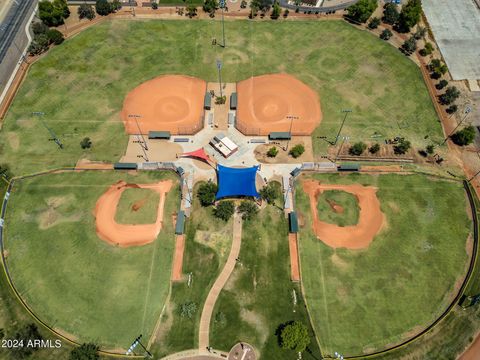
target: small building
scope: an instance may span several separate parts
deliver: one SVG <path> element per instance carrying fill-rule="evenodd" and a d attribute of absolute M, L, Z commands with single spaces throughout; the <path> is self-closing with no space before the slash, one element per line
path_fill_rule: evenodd
<path fill-rule="evenodd" d="M 184 234 L 185 224 L 186 217 L 185 216 L 185 212 L 182 210 L 180 210 L 177 215 L 176 223 L 175 228 L 175 234 L 178 235 Z"/>
<path fill-rule="evenodd" d="M 171 138 L 171 133 L 168 131 L 149 131 L 148 138 L 151 139 L 165 139 L 167 140 Z"/>
<path fill-rule="evenodd" d="M 297 233 L 298 231 L 298 219 L 296 214 L 297 213 L 293 211 L 288 214 L 289 222 L 289 232 L 292 233 Z"/>
<path fill-rule="evenodd" d="M 237 108 L 237 93 L 235 92 L 231 94 L 230 99 L 230 110 L 236 110 Z"/>
<path fill-rule="evenodd" d="M 269 133 L 269 140 L 291 140 L 291 133 L 289 132 L 273 132 Z"/>
<path fill-rule="evenodd" d="M 337 170 L 340 171 L 346 171 L 355 172 L 360 171 L 360 164 L 356 163 L 353 163 L 349 164 L 342 164 L 338 165 Z"/>
<path fill-rule="evenodd" d="M 227 158 L 233 154 L 238 151 L 238 147 L 234 142 L 224 135 L 220 134 L 216 136 L 210 141 L 210 145 L 213 147 L 219 152 L 226 158 Z"/>
<path fill-rule="evenodd" d="M 121 163 L 119 162 L 114 164 L 114 169 L 117 170 L 137 170 L 137 163 Z"/>
<path fill-rule="evenodd" d="M 206 110 L 210 110 L 211 108 L 212 97 L 210 92 L 206 92 L 204 99 L 204 109 Z"/>
<path fill-rule="evenodd" d="M 300 173 L 302 169 L 297 167 L 298 168 L 293 169 L 291 173 L 290 171 L 290 175 L 293 177 L 296 177 L 299 173 L 300 175 Z"/>

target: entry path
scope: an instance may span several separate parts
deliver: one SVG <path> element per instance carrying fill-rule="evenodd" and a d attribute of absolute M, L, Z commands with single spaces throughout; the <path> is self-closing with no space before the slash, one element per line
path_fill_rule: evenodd
<path fill-rule="evenodd" d="M 204 352 L 209 344 L 209 335 L 211 319 L 215 304 L 220 293 L 235 267 L 236 261 L 240 252 L 242 232 L 242 219 L 240 214 L 236 213 L 235 212 L 233 222 L 233 239 L 230 253 L 223 269 L 210 290 L 204 305 L 200 321 L 199 332 L 199 350 Z"/>

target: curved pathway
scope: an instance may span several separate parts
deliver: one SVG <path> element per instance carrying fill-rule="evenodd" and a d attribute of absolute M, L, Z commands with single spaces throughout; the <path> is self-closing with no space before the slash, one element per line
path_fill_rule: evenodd
<path fill-rule="evenodd" d="M 235 266 L 240 251 L 242 231 L 242 219 L 240 214 L 235 213 L 233 222 L 233 238 L 231 250 L 227 260 L 223 269 L 210 290 L 204 305 L 200 321 L 199 332 L 199 350 L 204 352 L 209 344 L 209 335 L 211 319 L 214 307 L 220 292 L 230 276 Z"/>

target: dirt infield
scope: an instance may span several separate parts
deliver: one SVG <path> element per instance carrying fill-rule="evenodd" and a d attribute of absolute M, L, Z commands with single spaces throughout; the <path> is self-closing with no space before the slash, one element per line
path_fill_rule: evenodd
<path fill-rule="evenodd" d="M 168 75 L 158 77 L 143 83 L 131 91 L 125 98 L 121 115 L 127 134 L 138 134 L 140 128 L 142 133 L 146 134 L 150 131 L 169 131 L 173 134 L 192 134 L 197 132 L 203 127 L 203 104 L 206 87 L 206 82 L 197 78 L 178 75 Z M 138 127 L 134 117 L 128 115 L 138 115 Z"/>
<path fill-rule="evenodd" d="M 248 135 L 267 135 L 271 132 L 288 132 L 292 123 L 292 135 L 310 135 L 321 122 L 322 116 L 318 95 L 309 87 L 291 75 L 285 74 L 272 74 L 252 77 L 237 84 L 238 101 L 237 116 L 237 126 L 239 130 Z M 293 117 L 292 121 L 289 117 Z"/>
<path fill-rule="evenodd" d="M 377 188 L 373 187 L 358 185 L 337 185 L 321 184 L 320 182 L 312 180 L 305 180 L 302 185 L 304 190 L 308 195 L 310 202 L 310 206 L 313 218 L 313 229 L 317 237 L 324 243 L 333 248 L 337 248 L 342 247 L 350 249 L 358 249 L 367 248 L 375 236 L 381 229 L 384 222 L 384 215 L 381 210 L 379 201 L 376 195 Z M 318 220 L 317 203 L 317 196 L 326 190 L 339 190 L 348 192 L 356 196 L 360 209 L 359 219 L 356 225 L 342 227 L 334 224 L 328 223 Z"/>
<path fill-rule="evenodd" d="M 171 179 L 152 184 L 128 184 L 124 181 L 120 181 L 110 186 L 109 188 L 97 201 L 94 213 L 96 220 L 96 227 L 97 235 L 103 240 L 114 245 L 122 247 L 145 245 L 154 241 L 158 235 L 162 227 L 163 221 L 163 213 L 166 195 L 166 193 L 171 189 L 172 183 Z M 157 218 L 155 222 L 151 224 L 133 225 L 120 224 L 115 221 L 115 215 L 119 201 L 123 192 L 128 188 L 139 188 L 150 189 L 159 193 L 160 197 L 157 213 Z"/>

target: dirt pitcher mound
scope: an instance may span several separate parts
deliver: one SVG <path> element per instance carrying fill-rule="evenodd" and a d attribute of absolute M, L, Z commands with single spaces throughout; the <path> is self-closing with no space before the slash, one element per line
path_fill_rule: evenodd
<path fill-rule="evenodd" d="M 381 210 L 379 201 L 376 195 L 377 188 L 373 187 L 360 185 L 337 185 L 321 184 L 320 182 L 312 180 L 307 180 L 303 182 L 303 188 L 309 197 L 311 210 L 313 217 L 313 229 L 317 237 L 324 243 L 333 248 L 337 248 L 342 247 L 350 249 L 358 249 L 367 248 L 381 229 L 384 222 L 384 215 Z M 317 200 L 318 196 L 325 190 L 341 190 L 352 194 L 356 196 L 360 208 L 359 219 L 356 225 L 342 227 L 337 225 L 318 220 Z"/>
<path fill-rule="evenodd" d="M 305 84 L 289 74 L 269 74 L 250 78 L 237 84 L 238 100 L 237 126 L 239 130 L 248 135 L 267 135 L 271 132 L 287 132 L 291 129 L 292 135 L 310 135 L 321 122 L 322 116 L 318 94 Z"/>
<path fill-rule="evenodd" d="M 172 181 L 168 180 L 152 184 L 128 184 L 122 180 L 117 183 L 112 185 L 108 189 L 97 201 L 94 213 L 96 220 L 96 230 L 99 237 L 103 240 L 109 243 L 123 247 L 144 245 L 153 242 L 157 237 L 162 227 L 163 221 L 163 214 L 166 195 L 172 186 Z M 119 201 L 123 192 L 128 188 L 139 188 L 150 189 L 159 193 L 160 197 L 157 213 L 157 217 L 155 223 L 138 225 L 132 224 L 120 224 L 115 221 L 115 215 Z"/>
<path fill-rule="evenodd" d="M 132 90 L 125 98 L 121 115 L 127 134 L 145 134 L 151 131 L 169 131 L 173 134 L 192 134 L 197 132 L 203 127 L 203 103 L 206 90 L 206 82 L 197 78 L 178 75 L 167 75 L 158 77 L 143 83 Z"/>

